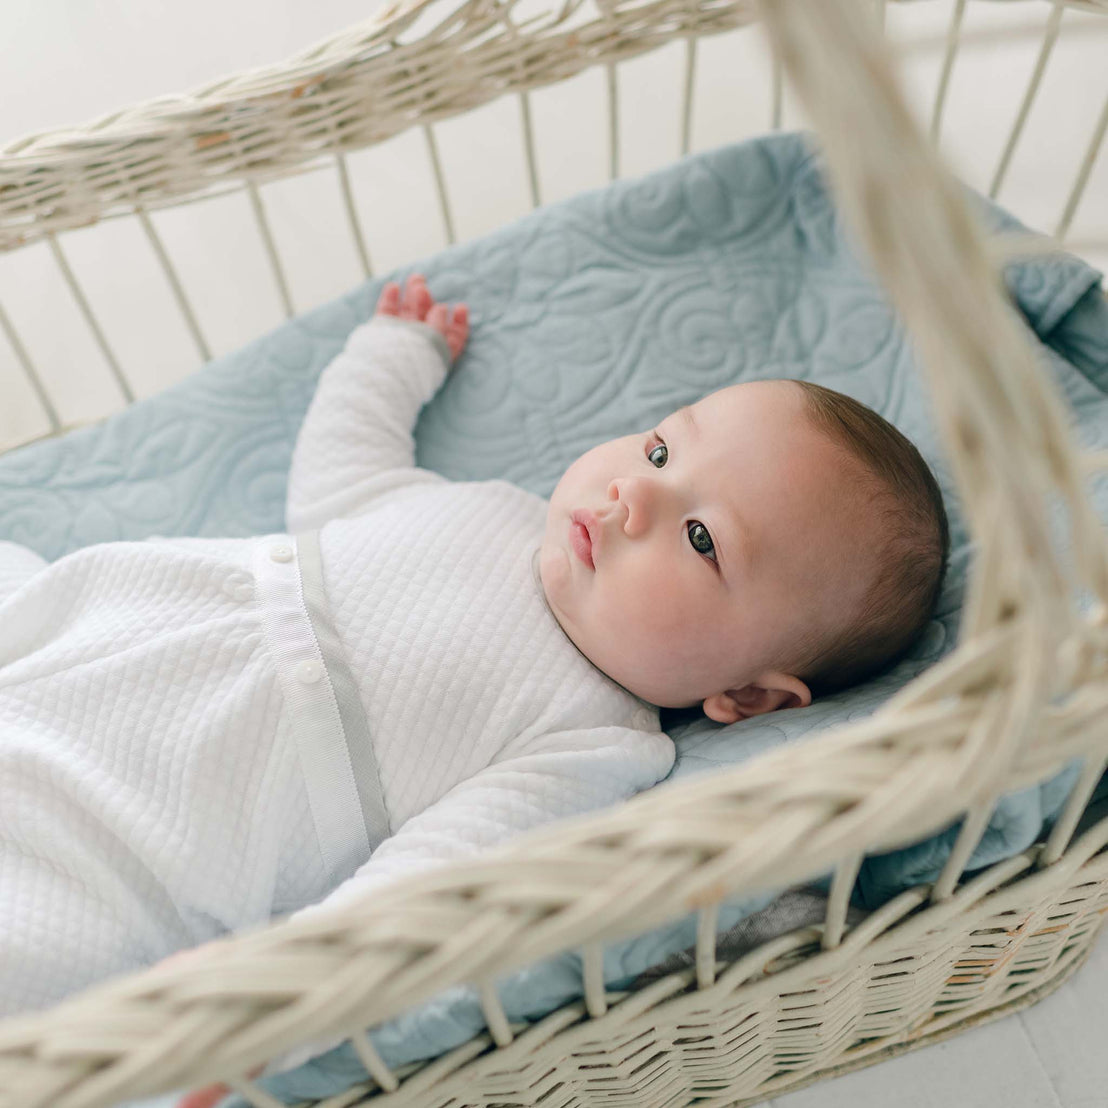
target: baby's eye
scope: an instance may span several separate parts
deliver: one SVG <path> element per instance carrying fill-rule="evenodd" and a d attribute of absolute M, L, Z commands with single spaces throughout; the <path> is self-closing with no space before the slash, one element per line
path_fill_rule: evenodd
<path fill-rule="evenodd" d="M 648 460 L 658 468 L 662 468 L 668 459 L 668 449 L 665 443 L 660 442 L 647 453 Z"/>
<path fill-rule="evenodd" d="M 709 557 L 713 561 L 717 560 L 715 554 L 713 542 L 707 528 L 701 522 L 693 520 L 687 526 L 688 536 L 693 547 L 696 551 Z"/>

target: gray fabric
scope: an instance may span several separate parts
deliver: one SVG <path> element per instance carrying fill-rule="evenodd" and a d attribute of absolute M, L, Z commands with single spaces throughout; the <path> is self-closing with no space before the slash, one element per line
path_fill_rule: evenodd
<path fill-rule="evenodd" d="M 355 681 L 330 614 L 323 583 L 323 573 L 318 531 L 309 531 L 296 536 L 304 600 L 336 700 L 371 849 L 375 850 L 381 842 L 391 834 L 391 830 L 376 762 L 373 754 L 368 724 Z"/>
<path fill-rule="evenodd" d="M 827 909 L 827 896 L 817 888 L 809 887 L 802 889 L 785 891 L 766 907 L 741 920 L 732 928 L 716 937 L 716 959 L 730 963 L 763 944 L 788 933 L 823 923 Z M 637 978 L 633 987 L 639 987 L 652 981 L 695 965 L 696 946 L 692 946 L 672 955 L 663 962 L 649 969 Z M 848 905 L 846 919 L 848 929 L 866 917 L 866 912 Z"/>

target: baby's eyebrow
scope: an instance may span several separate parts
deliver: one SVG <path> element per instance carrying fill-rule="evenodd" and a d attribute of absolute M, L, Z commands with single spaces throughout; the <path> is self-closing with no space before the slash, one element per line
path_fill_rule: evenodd
<path fill-rule="evenodd" d="M 699 431 L 692 410 L 690 406 L 686 406 L 678 410 L 675 414 L 683 416 L 690 434 L 695 437 L 699 437 Z"/>

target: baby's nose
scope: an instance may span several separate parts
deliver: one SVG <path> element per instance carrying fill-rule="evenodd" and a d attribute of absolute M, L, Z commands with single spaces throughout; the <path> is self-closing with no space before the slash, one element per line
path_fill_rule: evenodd
<path fill-rule="evenodd" d="M 626 515 L 622 522 L 622 528 L 629 537 L 636 537 L 648 530 L 654 511 L 655 494 L 649 482 L 639 476 L 612 480 L 608 488 L 608 497 L 622 505 Z"/>

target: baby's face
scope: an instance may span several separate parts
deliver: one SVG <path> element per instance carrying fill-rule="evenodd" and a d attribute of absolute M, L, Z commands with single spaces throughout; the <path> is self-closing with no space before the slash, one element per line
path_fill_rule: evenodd
<path fill-rule="evenodd" d="M 703 702 L 705 713 L 722 722 L 809 702 L 808 689 L 787 670 L 797 644 L 815 626 L 827 626 L 859 600 L 868 573 L 859 498 L 854 494 L 859 466 L 809 422 L 802 390 L 788 381 L 764 381 L 729 387 L 667 417 L 654 429 L 601 444 L 578 459 L 564 474 L 551 497 L 539 568 L 547 600 L 566 634 L 591 662 L 638 697 L 661 707 L 683 707 Z"/>

